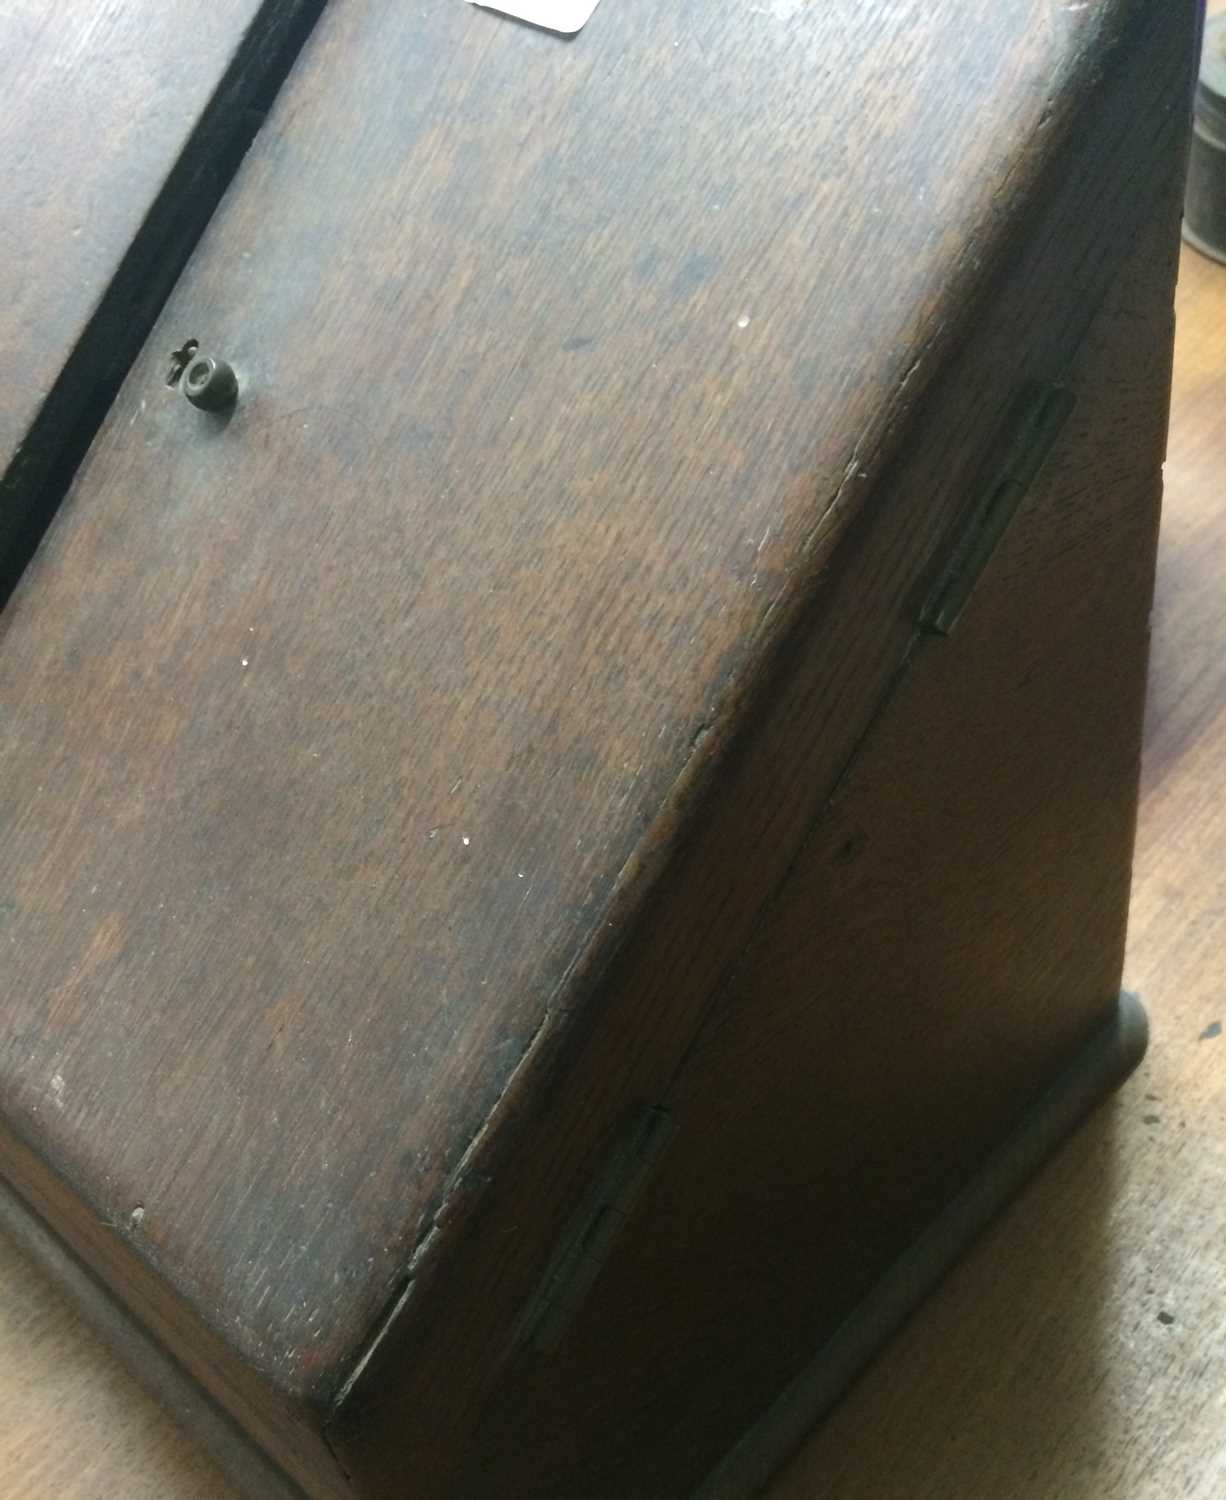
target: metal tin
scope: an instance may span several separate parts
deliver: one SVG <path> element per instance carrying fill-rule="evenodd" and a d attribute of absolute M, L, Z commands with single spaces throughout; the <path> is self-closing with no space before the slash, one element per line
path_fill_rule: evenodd
<path fill-rule="evenodd" d="M 1192 139 L 1185 196 L 1183 235 L 1199 251 L 1221 262 L 1226 262 L 1226 13 L 1208 20 L 1205 30 L 1199 77 L 1195 94 Z"/>

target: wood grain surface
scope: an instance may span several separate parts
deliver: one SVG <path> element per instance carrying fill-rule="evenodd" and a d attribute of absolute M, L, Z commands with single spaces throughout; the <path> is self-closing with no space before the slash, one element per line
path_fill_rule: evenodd
<path fill-rule="evenodd" d="M 92 412 L 130 362 L 233 165 L 233 153 L 248 142 L 267 96 L 318 8 L 314 0 L 188 0 L 174 5 L 148 0 L 7 0 L 0 9 L 0 134 L 5 155 L 0 190 L 0 598 L 8 590 L 7 550 L 23 545 L 23 525 L 56 475 L 66 447 L 77 457 Z"/>
<path fill-rule="evenodd" d="M 1051 1080 L 1116 1003 L 1121 974 L 1168 386 L 1177 202 L 1169 188 L 1062 379 L 1077 405 L 950 637 L 925 635 L 760 924 L 669 1094 L 662 1099 L 676 1133 L 601 1276 L 560 1345 L 525 1361 L 510 1398 L 485 1413 L 461 1495 L 494 1499 L 507 1491 L 541 1500 L 694 1494 L 705 1455 L 750 1422 L 801 1369 L 1016 1124 L 1040 1079 Z"/>
<path fill-rule="evenodd" d="M 1226 941 L 1226 497 L 1221 482 L 1226 446 L 1220 415 L 1226 392 L 1226 270 L 1185 248 L 1178 300 L 1179 331 L 1151 668 L 1144 779 L 1126 978 L 1149 1006 L 1153 1032 L 1148 1058 L 1120 1095 L 1075 1136 L 993 1229 L 771 1490 L 771 1500 L 867 1500 L 990 1494 L 1012 1499 L 1210 1500 L 1226 1482 L 1226 1015 L 1219 959 Z"/>
<path fill-rule="evenodd" d="M 1226 1011 L 1217 969 L 1226 931 L 1226 611 L 1226 507 L 1219 479 L 1226 457 L 1220 414 L 1226 395 L 1226 270 L 1185 249 L 1181 269 L 1175 384 L 1151 670 L 1145 780 L 1126 977 L 1149 1006 L 1155 1037 L 1141 1072 L 1069 1142 L 975 1249 L 770 1490 L 770 1500 L 923 1500 L 996 1493 L 1009 1500 L 1216 1500 L 1226 1476 L 1223 1401 L 1226 1335 Z M 0 1493 L 4 1500 L 235 1500 L 233 1493 L 46 1282 L 8 1244 L 0 1243 Z"/>
<path fill-rule="evenodd" d="M 100 1470 L 96 1466 L 79 1467 L 85 1462 L 79 1451 L 72 1455 L 74 1459 L 74 1468 L 71 1475 L 66 1475 L 65 1469 L 57 1471 L 54 1467 L 45 1467 L 40 1471 L 37 1466 L 48 1466 L 47 1447 L 41 1439 L 47 1432 L 48 1413 L 55 1411 L 59 1419 L 63 1422 L 63 1407 L 57 1407 L 57 1403 L 63 1403 L 71 1411 L 71 1382 L 66 1386 L 56 1386 L 54 1379 L 48 1380 L 48 1364 L 41 1367 L 33 1367 L 28 1358 L 18 1363 L 18 1378 L 25 1384 L 20 1388 L 30 1393 L 25 1409 L 30 1413 L 29 1422 L 19 1422 L 10 1429 L 15 1435 L 14 1444 L 16 1464 L 30 1463 L 30 1467 L 26 1471 L 27 1479 L 25 1491 L 14 1491 L 14 1493 L 31 1494 L 30 1483 L 56 1485 L 55 1489 L 48 1488 L 43 1493 L 70 1494 L 78 1493 L 82 1496 L 89 1494 L 122 1493 L 140 1493 L 137 1487 L 144 1479 L 138 1479 L 137 1485 L 129 1484 L 122 1478 L 123 1472 L 122 1466 L 126 1463 L 131 1464 L 134 1454 L 143 1454 L 143 1450 L 135 1437 L 129 1437 L 128 1443 L 124 1439 L 119 1439 L 119 1448 L 99 1454 L 92 1454 L 93 1459 L 101 1463 L 107 1463 L 112 1457 L 121 1468 L 111 1471 L 109 1476 L 107 1470 Z M 154 1467 L 151 1471 L 163 1489 L 157 1493 L 172 1494 L 177 1494 L 181 1492 L 175 1488 L 181 1479 L 186 1488 L 182 1488 L 182 1493 L 186 1496 L 192 1494 L 191 1485 L 198 1484 L 198 1494 L 208 1494 L 211 1481 L 203 1476 L 203 1469 L 196 1478 L 187 1472 L 183 1472 L 181 1478 L 174 1478 L 177 1472 L 177 1464 L 182 1463 L 182 1458 L 177 1458 L 172 1442 L 171 1448 L 164 1452 L 164 1469 L 160 1470 L 156 1466 L 159 1462 L 156 1456 L 156 1439 L 150 1439 L 155 1445 L 149 1449 L 149 1462 Z M 319 444 L 318 450 L 312 447 L 313 462 L 319 462 L 321 453 L 333 455 L 341 449 L 341 461 L 339 465 L 340 473 L 337 468 L 330 469 L 330 476 L 335 480 L 344 480 L 344 471 L 348 461 L 344 455 L 344 444 L 348 441 L 354 441 L 350 434 L 347 438 L 348 424 L 344 417 L 343 407 L 341 420 L 324 414 L 323 425 L 323 434 L 311 442 Z M 804 1465 L 810 1461 L 817 1466 L 812 1473 L 817 1477 L 812 1480 L 812 1484 L 824 1488 L 825 1482 L 819 1471 L 821 1464 L 821 1449 L 817 1448 L 808 1454 L 804 1455 L 797 1470 L 782 1484 L 810 1484 L 810 1479 L 804 1475 Z M 677 728 L 678 744 L 684 744 L 688 732 L 690 736 L 702 728 L 702 709 L 701 700 L 704 695 L 701 690 L 696 692 L 693 704 L 698 711 L 685 723 L 681 723 L 681 719 L 685 716 L 679 707 Z M 205 311 L 209 312 L 216 327 L 220 327 L 224 320 L 222 313 L 222 303 L 221 294 L 214 293 L 212 303 L 206 295 L 203 302 L 188 310 L 197 312 L 198 317 Z M 970 1394 L 963 1393 L 963 1403 L 959 1410 L 959 1419 L 965 1424 L 966 1410 L 974 1410 L 974 1399 L 986 1400 L 983 1387 L 986 1383 L 981 1380 L 975 1380 L 973 1375 L 968 1373 L 968 1382 L 975 1384 L 975 1391 Z M 891 1447 L 881 1442 L 881 1433 L 872 1429 L 881 1425 L 881 1410 L 878 1409 L 878 1416 L 874 1419 L 870 1416 L 867 1431 L 872 1431 L 872 1436 L 864 1446 L 871 1446 L 878 1456 L 881 1457 L 881 1451 Z M 141 1426 L 146 1420 L 146 1416 L 136 1414 L 140 1412 L 148 1412 L 138 1403 L 122 1406 L 129 1414 L 128 1423 L 132 1424 L 128 1431 L 138 1433 L 145 1430 Z M 143 398 L 143 387 L 133 386 L 128 389 L 135 393 L 122 415 L 122 420 L 129 420 L 129 417 L 140 416 L 138 412 L 138 404 Z M 867 1398 L 862 1395 L 872 1387 L 871 1379 L 857 1396 L 849 1403 L 839 1421 L 849 1421 L 848 1413 L 854 1413 L 858 1403 L 862 1403 Z M 158 430 L 164 423 L 168 423 L 171 419 L 163 414 L 158 414 L 149 421 L 153 424 L 149 437 L 158 438 Z M 1137 890 L 1137 910 L 1143 910 L 1143 900 L 1145 900 L 1145 886 L 1143 872 L 1143 859 L 1145 859 L 1145 846 L 1142 846 L 1142 879 Z M 1209 838 L 1209 831 L 1201 826 L 1196 820 L 1198 813 L 1184 829 L 1184 837 L 1187 837 L 1188 828 L 1193 828 L 1197 833 Z M 915 1482 L 899 1482 L 899 1494 L 909 1494 L 920 1493 L 918 1486 Z M 125 1420 L 119 1414 L 119 1407 L 116 1408 L 116 1416 L 107 1420 L 116 1423 L 116 1429 L 121 1435 L 125 1430 Z M 935 1383 L 929 1373 L 920 1383 L 926 1393 L 930 1398 L 933 1394 L 932 1387 Z M 31 1293 L 37 1308 L 54 1307 L 54 1302 L 43 1302 L 41 1293 Z M 1101 1179 L 1101 1164 L 1103 1160 L 1100 1155 L 1089 1167 L 1089 1173 L 1093 1176 L 1095 1172 Z M 255 816 L 258 816 L 258 786 L 252 789 L 252 799 L 248 803 L 249 807 L 255 808 Z M 1070 1229 L 1070 1237 L 1074 1249 L 1079 1243 L 1079 1236 L 1083 1229 Z M 1044 1304 L 1044 1317 L 1046 1317 L 1047 1305 L 1052 1302 L 1053 1290 L 1050 1284 L 1046 1288 L 1046 1304 Z M 942 1293 L 942 1298 L 932 1305 L 938 1310 L 931 1316 L 939 1316 L 939 1308 L 944 1307 L 947 1296 Z M 1202 693 L 1199 712 L 1207 718 L 1212 718 L 1205 706 L 1205 700 Z M 23 1303 L 20 1298 L 15 1301 L 5 1301 L 5 1308 L 20 1308 Z M 121 1200 L 126 1209 L 131 1207 L 128 1202 L 131 1193 L 126 1198 L 121 1191 L 117 1195 L 117 1202 Z M 1156 1127 L 1149 1125 L 1146 1129 L 1146 1139 L 1149 1143 L 1156 1139 L 1152 1134 Z M 1153 1007 L 1157 1008 L 1158 1003 L 1153 994 L 1146 989 L 1146 998 Z M 1026 1266 L 1023 1262 L 1017 1269 L 1017 1275 L 1025 1281 L 1026 1273 Z M 1205 548 L 1201 542 L 1196 548 L 1197 562 L 1202 558 Z M 1163 1323 L 1160 1328 L 1164 1336 L 1176 1326 Z M 242 648 L 238 645 L 236 636 L 236 646 L 233 653 L 242 662 Z M 871 1488 L 867 1488 L 862 1493 L 881 1493 L 881 1480 L 878 1475 L 878 1487 L 875 1492 Z M 39 1341 L 39 1347 L 46 1349 L 54 1344 L 53 1340 Z M 105 1360 L 91 1352 L 88 1359 L 100 1358 L 101 1362 L 100 1368 L 105 1368 Z M 168 456 L 164 449 L 155 456 L 163 461 Z M 1179 693 L 1175 695 L 1179 703 L 1183 703 L 1187 694 Z M 683 661 L 680 666 L 686 666 L 693 670 L 693 660 Z M 20 1413 L 23 1408 L 23 1404 L 19 1399 L 15 1403 L 15 1407 Z M 1150 1491 L 1136 1491 L 1136 1493 L 1143 1493 L 1162 1494 L 1160 1489 Z M 972 1257 L 971 1266 L 977 1265 L 982 1256 Z M 893 1360 L 892 1355 L 880 1368 L 888 1368 Z M 1010 1307 L 1010 1311 L 1016 1311 L 1016 1292 L 1014 1292 L 1014 1300 Z M 983 1350 L 980 1350 L 980 1363 L 977 1368 L 981 1375 L 981 1362 L 983 1362 Z M 938 268 L 934 262 L 932 268 L 932 276 L 938 275 Z M 948 263 L 941 263 L 942 272 L 948 273 Z M 1211 577 L 1206 577 L 1205 582 L 1206 590 L 1211 586 Z M 305 1133 L 301 1126 L 296 1133 L 296 1137 L 302 1137 Z M 141 687 L 140 682 L 132 682 L 132 687 L 134 691 Z M 83 1344 L 79 1343 L 72 1346 L 79 1350 L 87 1349 Z M 137 1459 L 138 1470 L 146 1460 L 142 1457 Z M 146 1077 L 161 1077 L 161 1074 L 156 1073 L 146 1073 Z M 1005 1425 L 1003 1413 L 998 1413 L 1001 1423 L 1001 1428 Z M 1091 1292 L 1089 1299 L 1097 1308 L 1097 1302 Z M 248 664 L 255 660 L 254 652 L 248 656 Z M 59 1091 L 53 1088 L 53 1103 L 60 1103 L 54 1097 Z M 808 1493 L 802 1488 L 791 1492 L 797 1494 Z M 187 332 L 196 333 L 202 332 L 195 326 Z M 234 670 L 235 662 L 227 658 L 229 666 Z M 8 1475 L 5 1479 L 0 1479 L 0 1486 L 8 1482 Z M 1202 916 L 1202 926 L 1211 926 Z M 1197 679 L 1203 687 L 1203 673 Z M 95 1488 L 80 1488 L 82 1485 L 95 1485 Z M 1043 1442 L 1044 1454 L 1050 1443 Z M 738 628 L 742 627 L 747 621 L 738 621 Z M 954 1287 L 958 1284 L 964 1277 L 954 1280 Z M 926 1354 L 933 1359 L 932 1350 L 928 1349 Z M 1208 1047 L 1212 1038 L 1206 1038 L 1205 1046 Z M 1063 1244 L 1061 1250 L 1068 1251 L 1068 1244 Z M 182 317 L 183 311 L 181 307 L 176 317 Z M 51 1073 L 47 1075 L 53 1081 L 56 1073 Z M 739 324 L 741 315 L 734 319 L 735 324 Z M 353 371 L 347 376 L 347 380 L 353 379 Z M 887 374 L 884 381 L 887 386 L 890 379 Z M 170 441 L 170 429 L 167 428 L 167 440 Z M 1076 1439 L 1077 1433 L 1070 1433 L 1071 1439 Z M 146 371 L 144 378 L 148 379 L 151 371 Z M 1205 690 L 1211 693 L 1212 683 Z M 392 562 L 386 562 L 386 567 L 392 567 Z M 905 373 L 906 366 L 898 366 Z M 1203 1056 L 1203 1052 L 1196 1052 L 1196 1056 Z M 25 1286 L 33 1286 L 28 1279 Z M 924 1319 L 919 1319 L 917 1326 L 922 1324 Z M 806 469 L 807 474 L 812 474 L 812 469 Z M 669 678 L 669 685 L 678 685 L 673 682 Z M 1068 1156 L 1066 1151 L 1061 1166 Z M 1064 1304 L 1066 1317 L 1068 1304 Z M 18 1335 L 14 1333 L 14 1340 L 18 1341 Z M 128 1403 L 129 1398 L 124 1397 L 123 1402 Z M 1019 1491 L 1028 1495 L 1032 1491 Z M 221 434 L 217 434 L 218 441 L 221 441 Z M 974 1486 L 967 1492 L 974 1493 Z M 1170 912 L 1167 912 L 1167 922 L 1170 918 Z M 800 1472 L 800 1480 L 794 1477 Z M 1101 1493 L 1101 1487 L 1093 1492 Z M 932 1493 L 940 1493 L 934 1487 Z M 1035 1497 L 1041 1491 L 1034 1490 Z M 896 1452 L 905 1451 L 905 1449 L 896 1449 Z M 949 1493 L 947 1484 L 944 1493 Z M 74 1491 L 73 1485 L 77 1485 L 78 1490 Z M 1083 1301 L 1085 1301 L 1085 1290 L 1083 1290 Z M 1126 1495 L 1129 1491 L 1118 1491 Z M 282 643 L 282 652 L 285 648 L 284 641 Z M 1200 804 L 1200 811 L 1203 811 L 1203 804 Z M 1034 1308 L 1035 1304 L 1030 1303 L 1029 1307 Z M 156 1425 L 149 1431 L 156 1431 Z M 621 538 L 611 538 L 611 540 L 621 540 Z M 1179 755 L 1172 758 L 1178 761 Z M 1170 1346 L 1157 1346 L 1169 1349 Z M 115 427 L 119 422 L 119 416 L 117 418 Z M 142 1214 L 141 1221 L 147 1216 Z M 335 463 L 335 458 L 328 461 Z M 28 1477 L 34 1475 L 33 1481 Z M 461 837 L 472 837 L 466 834 Z M 890 1423 L 893 1429 L 893 1418 Z M 927 1313 L 922 1317 L 930 1317 Z M 251 626 L 245 629 L 251 631 Z M 0 1489 L 0 1494 L 6 1493 Z M 878 1379 L 879 1375 L 871 1378 Z M 882 299 L 885 303 L 889 299 Z M 277 451 L 284 452 L 284 448 Z M 1211 657 L 1208 664 L 1211 666 Z M 957 1490 L 956 1484 L 953 1491 Z M 1139 915 L 1136 921 L 1140 921 Z M 143 1202 L 140 1208 L 144 1208 Z M 903 1350 L 907 1344 L 903 1344 Z M 134 1449 L 133 1443 L 137 1443 Z M 62 1076 L 62 1081 L 66 1076 Z M 37 1477 L 42 1474 L 42 1478 Z"/>
<path fill-rule="evenodd" d="M 1151 10 L 1133 14 L 1156 28 L 1129 32 L 1111 57 L 1110 88 L 1085 100 L 1087 118 L 1076 134 L 1076 159 L 1053 157 L 1055 193 L 1016 211 L 1017 248 L 975 323 L 975 337 L 906 427 L 858 536 L 837 557 L 752 718 L 753 738 L 723 763 L 719 784 L 650 919 L 637 929 L 608 983 L 612 997 L 579 1055 L 567 1057 L 561 1087 L 518 1128 L 515 1157 L 482 1174 L 481 1225 L 457 1250 L 454 1232 L 431 1243 L 449 1255 L 434 1283 L 383 1342 L 330 1431 L 350 1468 L 379 1475 L 374 1494 L 394 1493 L 469 1454 L 468 1488 L 497 1483 L 499 1464 L 481 1447 L 490 1412 L 525 1374 L 528 1361 L 515 1357 L 499 1370 L 499 1391 L 483 1389 L 491 1348 L 515 1347 L 514 1320 L 544 1268 L 529 1259 L 540 1226 L 562 1235 L 577 1180 L 581 1194 L 627 1107 L 660 1100 L 688 1056 L 692 1029 L 730 956 L 739 959 L 757 911 L 744 897 L 760 892 L 781 846 L 790 860 L 913 640 L 915 560 L 953 518 L 1019 379 L 1059 375 L 1100 303 L 1113 267 L 1154 216 L 1172 254 L 1174 220 L 1163 216 L 1178 158 L 1182 89 L 1173 76 L 1168 97 L 1154 87 L 1160 71 L 1185 67 L 1182 31 Z M 686 1406 L 680 1373 L 656 1415 L 628 1395 L 622 1433 L 622 1405 L 599 1441 L 608 1465 L 598 1481 L 618 1493 L 614 1449 L 647 1466 L 649 1452 L 697 1472 L 699 1444 L 680 1441 L 681 1426 L 662 1414 Z M 1161 351 L 1168 332 L 1143 313 L 1137 332 Z M 459 1370 L 471 1371 L 468 1407 L 456 1401 Z M 1111 794 L 1131 801 L 1127 774 Z M 1129 750 L 1121 743 L 1110 764 L 1126 766 Z M 369 1434 L 380 1422 L 389 1440 L 380 1446 Z M 426 1411 L 431 1422 L 407 1427 L 413 1413 Z M 678 1370 L 694 1350 L 676 1346 Z M 565 1436 L 551 1457 L 564 1467 Z M 1103 233 L 1117 215 L 1129 228 Z M 744 1407 L 732 1402 L 727 1413 L 733 1424 Z M 1143 462 L 1152 484 L 1154 453 Z M 550 1433 L 570 1431 L 564 1418 Z"/>
<path fill-rule="evenodd" d="M 462 1422 L 487 1355 L 539 1268 L 557 1214 L 625 1101 L 668 1081 L 721 968 L 735 956 L 910 642 L 900 606 L 962 502 L 963 478 L 1031 362 L 1061 369 L 1143 213 L 1150 175 L 1168 165 L 1181 60 L 1151 5 L 911 4 L 883 19 L 855 3 L 772 15 L 688 6 L 664 36 L 647 0 L 605 6 L 573 44 L 445 0 L 413 16 L 361 1 L 328 11 L 285 87 L 2 620 L 0 693 L 13 712 L 0 734 L 7 802 L 2 874 L 14 1023 L 0 1046 L 8 1174 L 214 1390 L 284 1456 L 318 1467 L 304 1441 L 407 1286 L 435 1318 L 431 1361 L 411 1359 L 437 1439 Z M 897 502 L 878 487 L 917 407 L 992 297 L 1018 322 L 1017 369 L 994 365 L 965 408 L 942 483 Z M 525 1229 L 500 1252 L 490 1288 L 451 1253 L 532 1088 L 558 1081 L 585 1114 L 517 1157 L 539 1163 L 534 1198 L 499 1179 Z M 623 1043 L 591 1047 L 582 1085 L 563 1066 L 563 1049 L 593 1023 L 609 962 L 649 907 L 667 960 L 605 1007 Z M 165 352 L 190 336 L 238 365 L 246 394 L 228 423 L 197 415 L 166 385 Z M 808 614 L 850 526 L 876 496 L 897 541 L 826 617 Z M 786 644 L 818 684 L 760 723 L 748 712 Z M 719 858 L 690 860 L 682 897 L 660 888 L 691 828 L 726 839 Z M 747 724 L 763 749 L 750 778 L 714 785 L 721 754 Z M 465 1292 L 452 1301 L 423 1291 L 445 1251 Z M 1033 215 L 1049 179 L 1087 185 L 1041 220 Z M 907 213 L 864 211 L 894 181 L 907 183 Z M 1087 141 L 1079 175 L 1056 168 Z M 1040 250 L 1017 259 L 1041 221 Z"/>

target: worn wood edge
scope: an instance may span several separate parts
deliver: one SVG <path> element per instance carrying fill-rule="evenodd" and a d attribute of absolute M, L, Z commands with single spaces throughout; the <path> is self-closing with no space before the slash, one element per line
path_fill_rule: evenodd
<path fill-rule="evenodd" d="M 163 1347 L 194 1384 L 245 1428 L 255 1449 L 265 1453 L 315 1497 L 339 1500 L 352 1492 L 332 1447 L 310 1424 L 311 1412 L 293 1411 L 253 1369 L 237 1361 L 219 1333 L 198 1319 L 188 1304 L 165 1296 L 165 1284 L 154 1264 L 132 1254 L 107 1220 L 79 1213 L 77 1188 L 52 1172 L 36 1151 L 10 1129 L 0 1114 L 0 1186 L 7 1186 L 56 1237 L 138 1326 L 147 1329 L 155 1347 Z"/>
<path fill-rule="evenodd" d="M 404 1357 L 401 1347 L 429 1286 L 471 1231 L 479 1202 L 515 1147 L 569 1086 L 573 1064 L 586 1048 L 619 981 L 619 965 L 644 928 L 650 926 L 660 894 L 688 862 L 725 779 L 755 741 L 755 716 L 769 692 L 788 682 L 814 606 L 826 589 L 835 552 L 853 526 L 871 519 L 888 495 L 904 440 L 923 424 L 993 297 L 1010 282 L 1022 251 L 1007 231 L 1015 216 L 991 218 L 959 259 L 938 331 L 911 353 L 900 379 L 879 411 L 879 420 L 853 444 L 848 478 L 865 443 L 876 443 L 877 470 L 856 504 L 842 504 L 846 483 L 815 509 L 815 526 L 804 553 L 808 564 L 753 644 L 752 658 L 761 670 L 747 690 L 745 671 L 729 682 L 665 799 L 659 814 L 617 879 L 592 941 L 571 963 L 502 1092 L 461 1158 L 437 1207 L 424 1224 L 397 1285 L 328 1397 L 324 1433 L 342 1465 L 354 1430 L 363 1426 L 366 1400 Z M 1108 8 L 1094 33 L 1053 66 L 1044 122 L 1026 150 L 1026 162 L 1009 177 L 1013 210 L 1023 203 L 1040 233 L 1045 216 L 1067 187 L 1066 169 L 1084 150 L 1086 118 L 1146 62 L 1154 30 L 1183 27 L 1149 0 Z M 1140 215 L 1153 210 L 1154 199 L 1134 202 L 1129 223 L 1112 238 L 1118 252 L 1066 341 L 1070 359 L 1090 326 Z M 792 865 L 788 858 L 756 909 L 761 911 Z M 1187 100 L 1174 99 L 1172 109 L 1190 111 L 1190 74 Z M 841 779 L 841 771 L 818 801 L 823 807 Z M 856 734 L 847 751 L 853 757 L 862 736 Z M 1189 22 L 1194 0 L 1183 0 Z M 888 696 L 894 673 L 881 689 Z"/>
<path fill-rule="evenodd" d="M 0 480 L 0 609 L 4 605 L 68 489 L 125 376 L 149 336 L 163 306 L 327 0 L 266 0 L 241 39 L 178 157 L 149 206 L 137 232 Z"/>
<path fill-rule="evenodd" d="M 304 1492 L 281 1471 L 108 1289 L 77 1258 L 6 1181 L 0 1177 L 0 1229 L 71 1300 L 88 1324 L 100 1335 L 144 1387 L 208 1453 L 226 1478 L 249 1500 L 305 1500 Z"/>
<path fill-rule="evenodd" d="M 1148 1019 L 1139 998 L 1124 991 L 1108 1021 L 1097 1030 L 1070 1065 L 1033 1104 L 1012 1133 L 884 1277 L 803 1372 L 729 1452 L 694 1494 L 692 1500 L 751 1500 L 861 1374 L 884 1346 L 993 1220 L 1092 1109 L 1139 1065 L 1148 1044 Z"/>

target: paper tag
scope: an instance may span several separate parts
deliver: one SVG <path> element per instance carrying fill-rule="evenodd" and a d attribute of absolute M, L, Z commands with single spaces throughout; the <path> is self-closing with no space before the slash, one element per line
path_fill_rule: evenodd
<path fill-rule="evenodd" d="M 470 0 L 483 8 L 491 9 L 542 28 L 565 34 L 577 33 L 591 17 L 600 0 Z"/>

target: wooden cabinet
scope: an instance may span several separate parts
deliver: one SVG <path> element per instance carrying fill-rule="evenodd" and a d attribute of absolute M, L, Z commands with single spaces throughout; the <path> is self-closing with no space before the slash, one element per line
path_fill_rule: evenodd
<path fill-rule="evenodd" d="M 404 8 L 357 0 L 326 9 L 168 301 L 0 622 L 0 907 L 9 1023 L 0 1042 L 0 1164 L 16 1195 L 172 1359 L 201 1425 L 262 1452 L 256 1494 L 283 1482 L 316 1497 L 664 1497 L 741 1494 L 856 1368 L 1057 1133 L 1134 1062 L 1144 1038 L 1133 1007 L 1118 1003 L 1171 334 L 1170 309 L 1196 7 L 1131 3 L 698 6 L 606 0 L 571 41 L 456 0 Z M 167 354 L 191 341 L 236 367 L 241 396 L 222 416 L 194 411 L 167 380 Z"/>

